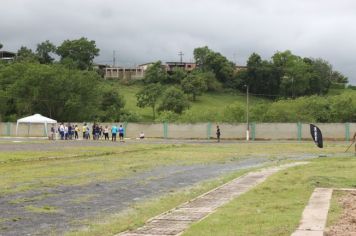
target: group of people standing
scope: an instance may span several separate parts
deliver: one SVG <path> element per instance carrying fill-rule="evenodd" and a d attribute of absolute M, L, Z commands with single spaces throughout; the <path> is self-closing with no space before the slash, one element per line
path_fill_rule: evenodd
<path fill-rule="evenodd" d="M 116 141 L 117 134 L 118 134 L 120 141 L 124 143 L 124 137 L 125 131 L 122 125 L 118 126 L 112 125 L 110 129 L 107 125 L 104 127 L 96 123 L 94 123 L 91 127 L 85 123 L 83 125 L 81 129 L 77 125 L 73 125 L 69 123 L 67 124 L 61 123 L 58 127 L 58 132 L 61 140 L 79 139 L 79 134 L 81 130 L 83 140 L 90 140 L 91 138 L 94 140 L 98 140 L 102 139 L 106 140 L 110 140 L 109 133 L 111 133 L 111 140 Z M 51 134 L 53 140 L 56 132 L 54 125 L 51 128 Z"/>
<path fill-rule="evenodd" d="M 78 139 L 79 137 L 78 135 L 79 129 L 77 125 L 72 125 L 68 123 L 67 125 L 62 123 L 61 123 L 58 128 L 58 132 L 60 136 L 60 139 L 63 140 L 74 139 Z M 55 130 L 54 126 L 52 126 L 51 129 L 51 133 L 52 139 L 54 139 L 54 135 L 56 131 Z"/>
<path fill-rule="evenodd" d="M 119 133 L 119 137 L 121 142 L 125 141 L 124 140 L 124 129 L 121 124 L 118 129 L 117 125 L 112 125 L 110 129 L 107 125 L 105 127 L 101 126 L 99 126 L 99 124 L 94 123 L 91 130 L 92 132 L 93 140 L 98 140 L 104 138 L 104 140 L 110 140 L 109 135 L 110 131 L 111 133 L 111 139 L 112 141 L 116 141 L 117 133 Z M 83 139 L 89 140 L 90 138 L 90 128 L 85 122 L 82 127 Z"/>

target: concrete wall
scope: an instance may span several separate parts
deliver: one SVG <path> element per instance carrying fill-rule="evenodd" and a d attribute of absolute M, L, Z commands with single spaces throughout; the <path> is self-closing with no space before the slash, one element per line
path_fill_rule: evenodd
<path fill-rule="evenodd" d="M 146 137 L 157 138 L 197 139 L 216 138 L 216 123 L 181 124 L 162 123 L 99 123 L 104 127 L 107 125 L 110 129 L 113 124 L 118 126 L 122 124 L 125 128 L 127 138 L 137 138 L 142 130 Z M 250 123 L 250 138 L 257 140 L 300 140 L 311 139 L 309 124 L 293 123 Z M 331 140 L 347 140 L 351 138 L 356 130 L 356 123 L 321 123 L 316 125 L 321 129 L 324 139 Z M 222 139 L 246 139 L 246 124 L 240 123 L 238 124 L 219 124 Z M 29 136 L 36 137 L 45 136 L 45 132 L 44 125 L 40 124 L 34 124 L 30 126 L 26 124 L 19 124 L 18 136 L 24 137 Z M 0 123 L 0 136 L 16 136 L 16 123 L 3 123 Z M 82 137 L 82 129 L 83 123 L 74 122 L 70 124 L 77 124 L 80 129 L 80 137 Z M 87 123 L 91 129 L 93 123 Z M 51 125 L 48 125 L 48 134 L 50 129 Z"/>
<path fill-rule="evenodd" d="M 255 128 L 255 139 L 262 139 L 266 140 L 271 139 L 278 139 L 291 140 L 289 139 L 295 140 L 298 138 L 297 125 L 296 123 L 256 123 Z M 253 132 L 253 129 L 250 130 Z"/>

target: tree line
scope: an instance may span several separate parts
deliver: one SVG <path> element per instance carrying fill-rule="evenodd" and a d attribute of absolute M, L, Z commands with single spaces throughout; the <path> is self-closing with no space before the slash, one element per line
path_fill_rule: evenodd
<path fill-rule="evenodd" d="M 295 98 L 303 96 L 322 95 L 326 95 L 333 84 L 344 89 L 349 79 L 337 71 L 333 70 L 331 64 L 322 59 L 305 58 L 292 54 L 291 51 L 277 52 L 272 56 L 270 61 L 262 59 L 260 55 L 253 53 L 248 59 L 246 68 L 239 70 L 236 69 L 236 65 L 221 54 L 212 50 L 205 46 L 194 49 L 194 58 L 197 65 L 196 69 L 190 72 L 180 68 L 176 68 L 170 73 L 167 72 L 161 62 L 159 61 L 150 66 L 145 74 L 144 81 L 145 87 L 136 95 L 138 100 L 137 106 L 142 107 L 151 107 L 154 120 L 157 112 L 173 112 L 181 115 L 185 110 L 189 109 L 189 100 L 192 102 L 196 101 L 197 97 L 208 91 L 239 91 L 246 92 L 248 86 L 250 92 L 255 95 L 264 97 L 271 100 L 276 100 L 284 98 Z M 162 91 L 166 88 L 165 92 Z"/>
<path fill-rule="evenodd" d="M 19 49 L 13 62 L 0 62 L 0 121 L 13 121 L 22 116 L 37 113 L 63 121 L 79 121 L 90 120 L 111 121 L 123 119 L 131 114 L 124 109 L 125 101 L 118 91 L 107 84 L 102 82 L 102 79 L 97 71 L 93 70 L 93 61 L 95 57 L 99 55 L 99 51 L 94 42 L 84 38 L 72 40 L 65 40 L 62 44 L 57 47 L 48 41 L 38 44 L 35 51 L 23 46 Z M 60 60 L 54 60 L 57 55 Z"/>
<path fill-rule="evenodd" d="M 245 70 L 236 70 L 236 65 L 220 53 L 216 52 L 205 46 L 194 49 L 194 57 L 197 67 L 189 72 L 176 67 L 172 72 L 168 72 L 159 60 L 148 68 L 142 81 L 143 87 L 136 95 L 137 107 L 151 107 L 153 120 L 171 120 L 178 121 L 189 113 L 189 108 L 204 92 L 246 92 L 247 85 L 254 95 L 265 97 L 275 102 L 255 106 L 251 108 L 252 116 L 257 109 L 260 115 L 256 117 L 256 121 L 293 121 L 292 115 L 288 116 L 273 110 L 282 107 L 290 112 L 294 109 L 277 104 L 291 104 L 298 101 L 298 97 L 312 103 L 320 98 L 316 95 L 325 95 L 333 84 L 343 88 L 349 80 L 338 71 L 333 70 L 331 65 L 326 61 L 321 59 L 305 58 L 295 55 L 288 51 L 274 53 L 270 60 L 263 60 L 258 54 L 254 53 L 249 57 Z M 117 120 L 140 121 L 139 117 L 133 112 L 125 109 L 125 101 L 118 89 L 101 79 L 100 72 L 93 69 L 93 61 L 100 51 L 96 46 L 95 41 L 83 38 L 72 40 L 65 40 L 58 47 L 48 40 L 38 44 L 35 51 L 23 46 L 19 49 L 13 63 L 0 62 L 0 121 L 13 121 L 22 116 L 37 113 L 60 120 L 82 121 L 87 120 L 113 121 Z M 223 117 L 215 117 L 217 121 L 239 122 L 243 120 L 243 106 L 236 104 L 227 104 Z M 310 115 L 310 119 L 321 121 L 325 117 L 325 122 L 338 120 L 343 121 L 347 118 L 354 120 L 353 116 L 348 114 L 342 117 L 336 115 L 317 117 Z M 337 114 L 336 109 L 346 108 L 348 112 L 354 112 L 354 107 L 339 106 L 322 106 L 327 110 L 333 111 L 332 114 Z M 336 101 L 332 99 L 327 101 L 332 105 Z M 192 122 L 195 118 L 190 116 Z M 307 96 L 312 96 L 310 101 Z M 292 99 L 287 101 L 283 99 Z"/>

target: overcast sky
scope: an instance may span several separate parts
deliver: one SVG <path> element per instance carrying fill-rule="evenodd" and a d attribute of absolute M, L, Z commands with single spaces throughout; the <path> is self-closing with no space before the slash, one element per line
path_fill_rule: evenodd
<path fill-rule="evenodd" d="M 58 46 L 66 39 L 77 39 L 83 36 L 91 40 L 95 40 L 100 52 L 97 62 L 105 64 L 112 64 L 114 50 L 115 51 L 117 64 L 127 66 L 158 60 L 167 61 L 179 61 L 178 51 L 184 52 L 183 61 L 193 61 L 193 48 L 205 46 L 221 53 L 238 64 L 244 65 L 248 57 L 255 51 L 265 59 L 269 59 L 277 51 L 291 50 L 295 54 L 305 57 L 322 58 L 330 62 L 334 68 L 349 77 L 350 82 L 356 86 L 356 1 L 352 0 L 190 0 L 0 0 L 0 41 L 4 46 L 3 50 L 16 51 L 23 45 L 35 49 L 38 43 L 49 40 Z"/>

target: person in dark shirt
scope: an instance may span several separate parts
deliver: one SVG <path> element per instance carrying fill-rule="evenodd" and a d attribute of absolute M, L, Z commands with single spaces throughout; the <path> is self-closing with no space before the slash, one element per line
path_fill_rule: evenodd
<path fill-rule="evenodd" d="M 220 136 L 221 134 L 219 126 L 217 126 L 216 129 L 217 141 L 220 142 Z"/>
<path fill-rule="evenodd" d="M 355 148 L 355 157 L 356 155 L 356 141 L 355 143 L 356 139 L 356 131 L 353 136 L 353 140 Z"/>

